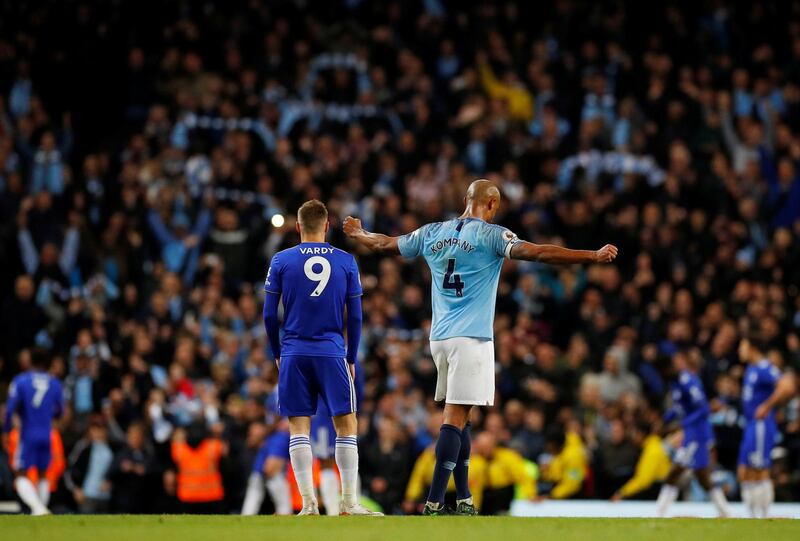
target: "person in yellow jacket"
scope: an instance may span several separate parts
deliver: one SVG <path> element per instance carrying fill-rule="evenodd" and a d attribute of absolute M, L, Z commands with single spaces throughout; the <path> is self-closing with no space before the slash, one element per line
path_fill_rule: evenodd
<path fill-rule="evenodd" d="M 473 441 L 470 469 L 471 474 L 475 470 L 475 487 L 470 483 L 475 504 L 482 515 L 494 515 L 507 512 L 515 497 L 531 500 L 536 498 L 536 479 L 531 473 L 525 460 L 517 451 L 498 445 L 496 438 L 491 432 L 483 431 Z"/>
<path fill-rule="evenodd" d="M 532 94 L 517 77 L 513 70 L 508 70 L 502 81 L 497 78 L 484 53 L 479 53 L 478 58 L 478 67 L 480 79 L 484 89 L 491 99 L 505 101 L 509 115 L 513 120 L 522 122 L 527 125 L 533 118 L 534 112 L 534 102 Z"/>
<path fill-rule="evenodd" d="M 663 440 L 657 434 L 651 433 L 648 426 L 639 424 L 635 427 L 633 433 L 633 439 L 641 448 L 641 453 L 638 460 L 633 477 L 629 480 L 610 498 L 615 501 L 636 496 L 647 499 L 648 492 L 657 487 L 665 480 L 670 470 L 671 462 L 665 449 Z"/>
<path fill-rule="evenodd" d="M 588 456 L 587 451 L 579 435 L 572 431 L 565 432 L 557 428 L 547 436 L 547 450 L 554 455 L 552 459 L 548 464 L 542 465 L 542 472 L 544 480 L 554 484 L 549 497 L 555 499 L 566 499 L 578 495 L 582 488 L 588 469 Z"/>

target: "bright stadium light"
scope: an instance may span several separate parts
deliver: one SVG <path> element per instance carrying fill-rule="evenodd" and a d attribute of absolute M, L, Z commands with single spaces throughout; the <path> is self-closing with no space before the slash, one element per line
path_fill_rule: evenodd
<path fill-rule="evenodd" d="M 272 216 L 271 221 L 271 225 L 276 228 L 279 228 L 283 226 L 285 222 L 284 216 L 280 214 L 276 214 Z"/>

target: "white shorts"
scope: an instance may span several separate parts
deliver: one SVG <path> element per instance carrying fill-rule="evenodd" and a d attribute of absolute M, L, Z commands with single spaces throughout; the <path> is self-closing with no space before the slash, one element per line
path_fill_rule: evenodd
<path fill-rule="evenodd" d="M 494 405 L 495 385 L 494 346 L 493 341 L 466 337 L 454 337 L 430 342 L 432 356 L 437 369 L 438 375 L 435 396 L 435 400 L 453 404 L 490 406 Z"/>

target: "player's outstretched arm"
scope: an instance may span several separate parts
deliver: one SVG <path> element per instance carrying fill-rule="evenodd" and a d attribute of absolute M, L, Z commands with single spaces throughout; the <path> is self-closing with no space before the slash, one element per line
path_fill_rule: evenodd
<path fill-rule="evenodd" d="M 343 229 L 345 234 L 353 240 L 371 251 L 375 252 L 399 255 L 400 251 L 398 245 L 398 237 L 390 237 L 382 234 L 372 233 L 365 230 L 362 226 L 360 219 L 355 218 L 348 216 L 343 223 Z"/>
<path fill-rule="evenodd" d="M 513 245 L 510 254 L 511 259 L 534 261 L 550 264 L 608 263 L 616 258 L 618 251 L 617 247 L 608 244 L 596 251 L 586 250 L 574 250 L 554 245 L 544 244 L 536 244 L 523 241 Z"/>

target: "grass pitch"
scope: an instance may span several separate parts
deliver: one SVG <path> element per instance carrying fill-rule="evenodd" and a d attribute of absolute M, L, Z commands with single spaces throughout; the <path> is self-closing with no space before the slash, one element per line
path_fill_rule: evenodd
<path fill-rule="evenodd" d="M 265 541 L 321 539 L 327 541 L 508 541 L 519 539 L 534 541 L 604 541 L 653 540 L 676 541 L 776 541 L 800 539 L 800 520 L 641 519 L 529 518 L 495 517 L 260 517 L 171 515 L 167 516 L 0 516 L 0 541 L 134 541 Z"/>

